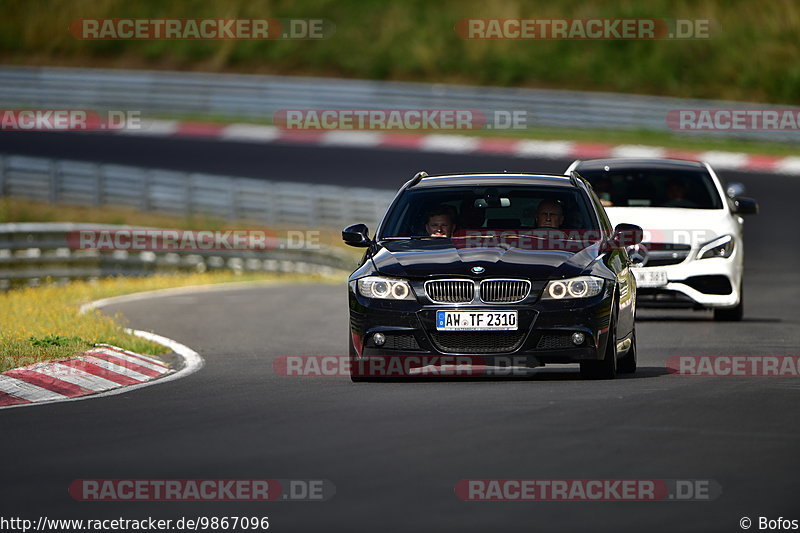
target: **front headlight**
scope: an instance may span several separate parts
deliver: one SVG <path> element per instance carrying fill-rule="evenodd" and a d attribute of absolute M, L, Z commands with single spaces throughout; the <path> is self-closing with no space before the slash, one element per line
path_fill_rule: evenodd
<path fill-rule="evenodd" d="M 581 276 L 579 277 L 562 280 L 552 280 L 546 285 L 542 299 L 552 299 L 556 300 L 578 298 L 587 298 L 595 296 L 603 290 L 604 279 L 592 276 Z"/>
<path fill-rule="evenodd" d="M 698 259 L 713 258 L 727 258 L 731 256 L 733 252 L 735 244 L 735 238 L 731 235 L 725 235 L 707 243 L 701 247 L 698 253 Z"/>
<path fill-rule="evenodd" d="M 358 280 L 358 292 L 363 296 L 370 298 L 396 300 L 414 300 L 415 298 L 408 282 L 404 280 L 389 278 L 378 276 L 369 276 Z"/>

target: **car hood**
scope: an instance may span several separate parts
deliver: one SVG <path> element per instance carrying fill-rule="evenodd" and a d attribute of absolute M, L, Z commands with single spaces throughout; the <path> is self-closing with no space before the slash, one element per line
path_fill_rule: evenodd
<path fill-rule="evenodd" d="M 606 207 L 605 209 L 614 227 L 620 223 L 629 223 L 641 226 L 645 230 L 644 242 L 672 243 L 690 244 L 696 247 L 722 235 L 736 233 L 735 223 L 733 218 L 726 209 L 707 210 L 702 209 L 644 207 Z"/>
<path fill-rule="evenodd" d="M 477 276 L 484 278 L 507 277 L 519 277 L 537 280 L 564 278 L 580 275 L 600 254 L 600 244 L 596 243 L 577 251 L 549 250 L 527 250 L 516 248 L 468 248 L 456 247 L 450 239 L 382 241 L 372 259 L 376 270 L 384 275 L 408 278 L 424 278 L 446 276 L 464 276 L 475 277 L 476 273 L 472 272 L 473 266 L 486 269 Z"/>

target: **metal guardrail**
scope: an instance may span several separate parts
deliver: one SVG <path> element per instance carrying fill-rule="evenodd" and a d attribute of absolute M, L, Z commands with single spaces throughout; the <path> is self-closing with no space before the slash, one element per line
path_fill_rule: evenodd
<path fill-rule="evenodd" d="M 0 154 L 0 194 L 56 203 L 96 206 L 127 206 L 142 210 L 182 216 L 204 214 L 224 219 L 259 222 L 267 226 L 323 227 L 339 229 L 357 221 L 375 227 L 394 196 L 393 192 L 374 189 L 263 180 L 98 163 Z"/>
<path fill-rule="evenodd" d="M 57 282 L 79 279 L 95 279 L 111 276 L 146 276 L 154 273 L 197 272 L 226 269 L 238 272 L 270 272 L 333 275 L 338 272 L 352 270 L 355 260 L 341 252 L 324 246 L 313 249 L 288 249 L 279 245 L 275 249 L 236 251 L 229 250 L 199 251 L 132 251 L 122 250 L 106 251 L 74 249 L 68 236 L 70 232 L 93 229 L 116 230 L 130 228 L 126 226 L 66 223 L 12 223 L 0 225 L 0 290 L 21 286 L 35 286 L 47 279 Z"/>
<path fill-rule="evenodd" d="M 271 181 L 86 162 L 0 154 L 0 196 L 86 206 L 128 206 L 144 211 L 182 216 L 203 214 L 229 220 L 250 221 L 269 227 L 302 228 L 327 227 L 339 229 L 356 221 L 375 225 L 394 196 L 392 192 L 370 189 Z M 351 256 L 332 248 L 297 249 L 287 246 L 262 251 L 132 252 L 121 250 L 109 252 L 70 249 L 66 233 L 79 229 L 115 228 L 109 225 L 28 223 L 24 224 L 0 224 L 0 290 L 19 285 L 34 285 L 48 277 L 55 280 L 88 279 L 117 275 L 146 275 L 156 272 L 221 270 L 325 273 L 354 269 L 355 263 Z"/>
<path fill-rule="evenodd" d="M 146 115 L 167 114 L 214 115 L 234 118 L 269 120 L 280 109 L 384 109 L 389 108 L 478 109 L 490 116 L 497 111 L 526 111 L 528 127 L 671 131 L 665 118 L 670 110 L 692 108 L 744 109 L 754 107 L 779 109 L 775 106 L 740 102 L 674 98 L 610 93 L 488 87 L 283 76 L 213 74 L 205 73 L 0 66 L 0 107 L 67 108 L 134 110 Z M 798 142 L 795 131 L 715 131 L 683 134 Z"/>

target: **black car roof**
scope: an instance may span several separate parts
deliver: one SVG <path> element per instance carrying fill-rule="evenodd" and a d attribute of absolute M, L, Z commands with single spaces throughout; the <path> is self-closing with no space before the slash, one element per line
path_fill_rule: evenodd
<path fill-rule="evenodd" d="M 473 186 L 480 185 L 542 185 L 560 187 L 576 187 L 569 176 L 549 174 L 505 173 L 483 173 L 481 174 L 455 174 L 424 177 L 410 188 L 420 188 L 467 185 Z"/>
<path fill-rule="evenodd" d="M 695 161 L 674 159 L 652 158 L 611 158 L 607 159 L 581 160 L 575 170 L 602 170 L 605 166 L 609 166 L 611 170 L 633 170 L 631 169 L 645 170 L 649 169 L 656 170 L 672 169 L 673 170 L 704 170 L 705 166 L 701 162 Z"/>

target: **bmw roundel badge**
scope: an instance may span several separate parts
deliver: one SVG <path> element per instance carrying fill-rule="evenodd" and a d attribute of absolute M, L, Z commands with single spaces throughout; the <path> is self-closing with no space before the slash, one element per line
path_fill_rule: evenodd
<path fill-rule="evenodd" d="M 475 266 L 471 268 L 471 271 L 475 274 L 481 274 L 485 272 L 485 268 L 480 266 Z"/>

